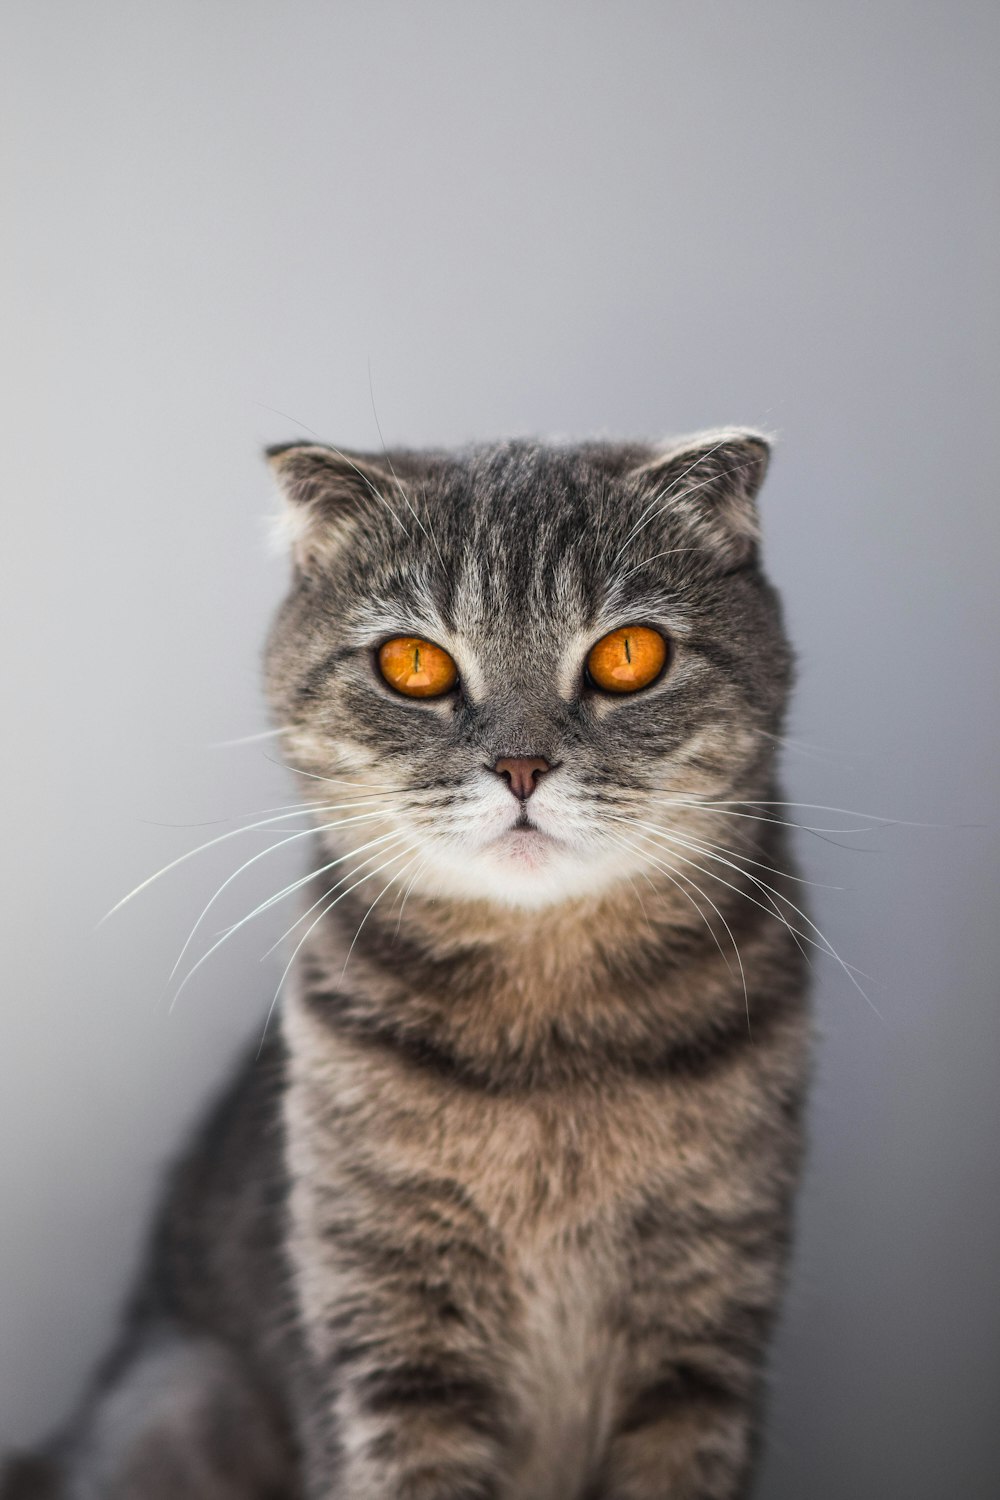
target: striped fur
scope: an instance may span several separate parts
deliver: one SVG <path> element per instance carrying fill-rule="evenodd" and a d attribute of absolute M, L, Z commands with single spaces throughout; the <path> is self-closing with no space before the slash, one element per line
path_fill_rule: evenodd
<path fill-rule="evenodd" d="M 277 1042 L 244 1073 L 175 1176 L 125 1336 L 72 1429 L 52 1450 L 73 1500 L 180 1494 L 215 1500 L 732 1500 L 748 1494 L 760 1433 L 763 1364 L 786 1265 L 809 1049 L 803 963 L 785 898 L 798 903 L 781 826 L 752 804 L 775 797 L 773 759 L 792 670 L 775 597 L 759 568 L 755 498 L 768 455 L 759 435 L 727 430 L 666 448 L 511 444 L 459 454 L 346 455 L 311 444 L 272 453 L 292 519 L 293 583 L 267 648 L 267 685 L 288 761 L 322 825 L 359 803 L 367 817 L 323 832 Z M 651 623 L 671 640 L 670 669 L 649 690 L 616 700 L 593 691 L 581 671 L 587 648 L 606 631 L 626 623 Z M 406 701 L 378 680 L 373 656 L 380 641 L 401 632 L 434 639 L 456 658 L 462 688 L 446 700 Z M 540 834 L 527 852 L 509 840 L 515 801 L 489 767 L 506 755 L 542 756 L 553 766 L 528 804 Z"/>

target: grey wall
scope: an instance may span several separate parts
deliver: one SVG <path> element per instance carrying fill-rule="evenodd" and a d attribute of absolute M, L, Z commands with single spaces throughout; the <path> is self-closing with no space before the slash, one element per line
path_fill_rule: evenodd
<path fill-rule="evenodd" d="M 211 748 L 265 727 L 257 686 L 257 649 L 284 573 L 262 542 L 270 494 L 257 447 L 311 429 L 339 444 L 377 445 L 367 366 L 387 440 L 440 443 L 510 433 L 655 435 L 741 420 L 777 429 L 782 442 L 764 498 L 768 553 L 802 655 L 787 795 L 921 823 L 801 843 L 815 892 L 818 923 L 865 979 L 877 1015 L 830 961 L 815 966 L 823 1037 L 794 1281 L 776 1360 L 766 1497 L 992 1500 L 1000 1490 L 995 1411 L 998 1388 L 998 1046 L 996 544 L 998 14 L 990 0 L 615 4 L 56 3 L 6 7 L 7 207 L 16 213 L 6 300 L 4 621 L 4 988 L 0 1021 L 0 1443 L 29 1441 L 61 1416 L 108 1335 L 154 1197 L 158 1170 L 266 1008 L 279 968 L 259 957 L 281 928 L 247 932 L 202 969 L 171 1011 L 164 980 L 192 921 L 220 880 L 264 840 L 247 834 L 181 867 L 95 932 L 100 914 L 148 872 L 231 825 L 217 821 L 287 800 L 287 785 L 261 745 Z M 211 922 L 212 933 L 296 861 L 288 851 Z"/>

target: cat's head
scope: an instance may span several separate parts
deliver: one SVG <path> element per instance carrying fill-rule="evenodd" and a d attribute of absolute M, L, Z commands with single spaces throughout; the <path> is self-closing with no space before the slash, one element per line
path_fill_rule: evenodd
<path fill-rule="evenodd" d="M 661 448 L 601 444 L 562 448 L 518 442 L 460 452 L 345 453 L 318 444 L 291 444 L 268 453 L 284 495 L 294 581 L 274 626 L 267 654 L 268 689 L 289 762 L 303 776 L 335 858 L 329 883 L 368 876 L 433 895 L 536 907 L 587 895 L 659 868 L 684 879 L 694 857 L 683 844 L 705 804 L 765 795 L 789 682 L 790 660 L 777 602 L 758 565 L 756 495 L 768 462 L 768 443 L 754 432 L 710 432 Z"/>

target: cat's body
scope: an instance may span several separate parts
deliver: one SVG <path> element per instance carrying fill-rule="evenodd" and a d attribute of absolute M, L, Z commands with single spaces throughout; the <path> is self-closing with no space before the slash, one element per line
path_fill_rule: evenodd
<path fill-rule="evenodd" d="M 127 1336 L 58 1457 L 67 1500 L 593 1500 L 733 1500 L 748 1493 L 759 1420 L 762 1366 L 780 1289 L 799 1154 L 808 1029 L 784 829 L 767 811 L 790 666 L 774 597 L 757 567 L 752 503 L 767 451 L 752 434 L 724 433 L 670 450 L 504 448 L 466 456 L 393 454 L 391 465 L 306 446 L 276 454 L 295 523 L 296 581 L 271 639 L 267 680 L 289 758 L 324 830 L 276 1042 L 253 1063 L 175 1180 Z M 582 665 L 595 641 L 631 622 L 670 641 L 668 666 L 639 691 L 601 693 Z M 459 685 L 422 701 L 404 697 L 378 676 L 379 642 L 410 634 L 451 653 Z"/>

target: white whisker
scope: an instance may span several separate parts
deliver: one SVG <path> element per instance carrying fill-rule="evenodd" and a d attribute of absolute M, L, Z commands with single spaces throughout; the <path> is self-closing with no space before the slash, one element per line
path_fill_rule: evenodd
<path fill-rule="evenodd" d="M 244 917 L 223 932 L 220 936 L 190 968 L 175 992 L 169 1008 L 172 1010 L 182 992 L 194 976 L 215 952 L 239 930 L 252 920 L 267 910 L 286 894 L 311 880 L 316 872 L 312 872 L 302 877 L 284 892 L 261 903 Z M 376 844 L 381 844 L 391 839 L 404 836 L 400 834 L 387 834 L 370 841 L 357 850 L 353 851 L 328 865 L 325 869 L 353 858 L 365 848 L 369 848 Z M 294 929 L 295 924 L 264 954 L 264 958 L 287 937 L 288 933 Z M 369 861 L 363 861 L 343 879 L 348 879 Z"/>
<path fill-rule="evenodd" d="M 700 887 L 672 865 L 668 865 L 656 857 L 633 846 L 638 854 L 663 871 L 676 886 L 679 880 L 673 879 L 675 875 L 693 886 L 714 910 L 725 928 L 732 944 L 739 968 L 745 1003 L 748 1026 L 748 1033 L 752 1038 L 748 991 L 743 963 L 734 935 L 726 919 L 717 905 Z M 695 907 L 714 939 L 724 962 L 731 971 L 731 967 L 715 932 L 710 923 L 688 892 L 678 885 Z"/>
<path fill-rule="evenodd" d="M 262 1048 L 271 1016 L 280 996 L 283 986 L 294 961 L 303 945 L 317 925 L 337 903 L 386 865 L 382 865 L 371 871 L 346 889 L 327 906 L 322 909 L 298 941 L 281 975 L 265 1019 L 261 1044 Z M 402 853 L 409 852 L 405 850 L 393 857 L 399 858 Z M 391 858 L 384 863 L 391 863 Z"/>
<path fill-rule="evenodd" d="M 797 808 L 805 810 L 828 812 L 841 815 L 867 819 L 874 823 L 889 826 L 900 826 L 924 828 L 935 828 L 946 825 L 911 821 L 877 815 L 873 813 L 833 806 L 783 800 L 751 799 L 718 801 L 695 799 L 697 805 L 709 807 L 774 807 Z"/>
<path fill-rule="evenodd" d="M 403 915 L 407 901 L 414 884 L 426 866 L 427 862 L 426 858 L 421 860 L 404 890 L 398 912 L 395 931 L 395 937 L 399 935 Z"/>
<path fill-rule="evenodd" d="M 256 854 L 239 866 L 216 890 L 195 922 L 165 982 L 169 986 L 181 964 L 204 919 L 222 894 L 244 871 L 278 849 L 300 839 L 315 836 L 333 829 L 386 816 L 386 809 L 378 808 L 295 832 Z M 227 931 L 234 931 L 238 923 Z"/>
<path fill-rule="evenodd" d="M 260 904 L 254 914 L 267 910 L 298 890 L 307 885 L 318 876 L 323 874 L 368 849 L 396 838 L 404 837 L 402 831 L 396 830 L 367 841 L 351 851 L 316 868 L 310 870 Z M 263 956 L 267 957 L 275 949 L 303 918 L 307 912 L 270 947 Z M 314 910 L 317 901 L 309 910 Z"/>
<path fill-rule="evenodd" d="M 394 874 L 366 910 L 359 923 L 347 952 L 341 972 L 340 979 L 343 981 L 349 961 L 364 924 L 374 908 L 396 880 L 402 876 L 421 856 L 423 845 L 419 843 L 409 847 L 417 850 L 412 859 L 399 871 Z M 405 850 L 395 856 L 399 858 L 410 850 Z"/>
<path fill-rule="evenodd" d="M 672 850 L 677 844 L 725 864 L 731 864 L 732 869 L 754 883 L 763 891 L 771 889 L 763 883 L 756 880 L 752 874 L 726 859 L 713 855 L 708 848 L 704 847 L 698 842 L 684 840 L 678 836 L 673 836 L 656 826 L 643 823 L 634 825 L 648 830 L 647 836 L 658 842 L 663 838 L 668 839 Z M 808 962 L 808 957 L 800 939 L 803 935 L 794 928 L 771 896 L 765 896 L 767 906 L 754 902 L 770 914 L 775 916 L 788 930 L 800 951 Z M 720 878 L 711 871 L 705 871 L 700 865 L 692 866 L 714 878 Z M 683 860 L 684 856 L 676 855 Z M 737 886 L 731 889 L 738 890 Z"/>
<path fill-rule="evenodd" d="M 209 743 L 206 748 L 211 749 L 236 748 L 273 738 L 285 732 L 292 726 L 282 726 L 274 729 L 231 739 Z"/>
<path fill-rule="evenodd" d="M 157 880 L 195 856 L 234 837 L 285 821 L 296 814 L 283 810 L 274 816 L 232 829 L 181 855 L 149 876 L 118 901 L 97 923 L 98 928 L 126 904 Z M 302 804 L 292 804 L 288 806 L 296 809 L 300 808 Z"/>
<path fill-rule="evenodd" d="M 796 883 L 823 890 L 842 891 L 843 887 L 821 882 L 817 882 L 794 874 L 708 839 L 703 838 L 699 840 L 705 847 L 740 860 L 742 862 L 770 872 Z M 651 825 L 659 828 L 659 824 Z"/>
<path fill-rule="evenodd" d="M 873 831 L 871 826 L 840 828 L 827 828 L 803 824 L 793 820 L 783 819 L 774 814 L 755 814 L 737 811 L 724 804 L 714 803 L 697 799 L 686 800 L 675 798 L 652 797 L 648 800 L 662 806 L 673 807 L 688 810 L 697 810 L 706 809 L 718 815 L 741 818 L 819 835 L 840 834 L 848 835 L 865 833 Z M 836 847 L 850 848 L 850 846 L 836 845 Z"/>
<path fill-rule="evenodd" d="M 855 967 L 846 962 L 807 914 L 786 896 L 733 862 L 682 838 L 652 825 L 640 825 L 651 829 L 657 839 L 664 839 L 672 846 L 679 845 L 691 849 L 709 859 L 729 867 L 767 895 L 771 905 L 765 905 L 712 871 L 680 854 L 676 857 L 725 885 L 755 905 L 777 917 L 797 942 L 800 938 L 835 960 L 862 997 L 880 1019 L 884 1019 L 855 976 Z M 794 927 L 775 905 L 772 898 L 780 899 L 817 935 L 813 938 Z"/>
<path fill-rule="evenodd" d="M 399 791 L 399 787 L 388 784 L 368 782 L 354 782 L 341 777 L 334 777 L 324 776 L 284 762 L 272 760 L 270 756 L 264 756 L 271 763 L 299 775 L 325 783 L 363 788 L 372 791 Z"/>
<path fill-rule="evenodd" d="M 261 956 L 261 962 L 271 955 L 311 914 L 342 883 L 370 863 L 373 858 L 378 858 L 378 853 L 353 868 L 338 882 L 324 892 L 301 914 L 295 920 Z M 399 841 L 409 836 L 405 832 L 398 830 L 371 841 L 315 870 L 311 870 L 297 882 L 296 889 L 308 884 L 314 879 L 341 864 L 374 845 L 392 841 Z M 273 904 L 269 898 L 264 907 Z"/>
<path fill-rule="evenodd" d="M 709 931 L 728 969 L 732 972 L 732 967 L 713 928 L 699 905 L 679 881 L 683 879 L 695 888 L 713 908 L 717 910 L 709 897 L 692 881 L 673 866 L 669 866 L 644 850 L 621 834 L 610 834 L 611 839 L 621 847 L 630 850 L 651 865 L 660 869 L 686 898 L 692 906 Z"/>

